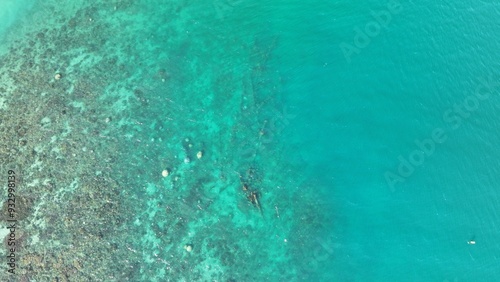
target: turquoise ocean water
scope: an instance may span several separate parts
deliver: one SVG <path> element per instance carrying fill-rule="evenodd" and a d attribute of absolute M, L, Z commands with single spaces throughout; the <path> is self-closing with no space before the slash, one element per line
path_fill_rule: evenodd
<path fill-rule="evenodd" d="M 7 0 L 3 0 L 0 4 L 1 11 L 0 17 L 2 21 L 0 25 L 0 34 L 4 33 L 7 29 L 19 19 L 27 14 L 31 6 L 33 5 L 34 1 L 30 0 L 16 1 Z"/>
<path fill-rule="evenodd" d="M 15 5 L 10 1 L 3 1 L 1 60 L 2 159 L 16 163 L 24 175 L 20 193 L 27 211 L 20 223 L 23 242 L 16 276 L 1 273 L 13 281 L 252 281 L 499 281 L 500 232 L 499 152 L 500 65 L 500 5 L 493 1 L 463 1 L 444 3 L 433 1 L 245 1 L 149 1 L 48 1 Z"/>

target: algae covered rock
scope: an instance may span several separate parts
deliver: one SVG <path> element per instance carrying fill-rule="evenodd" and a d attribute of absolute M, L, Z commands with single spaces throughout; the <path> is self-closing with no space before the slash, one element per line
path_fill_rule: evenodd
<path fill-rule="evenodd" d="M 9 200 L 5 200 L 2 205 L 2 209 L 0 215 L 0 220 L 5 221 L 10 220 L 8 219 L 15 220 L 22 220 L 29 216 L 31 212 L 31 204 L 32 206 L 31 200 L 26 197 L 17 195 L 15 198 Z"/>

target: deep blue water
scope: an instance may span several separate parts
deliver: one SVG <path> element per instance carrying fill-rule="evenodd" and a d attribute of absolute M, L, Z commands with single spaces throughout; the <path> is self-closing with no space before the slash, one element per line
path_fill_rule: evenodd
<path fill-rule="evenodd" d="M 337 242 L 329 271 L 340 281 L 495 281 L 500 275 L 495 266 L 500 245 L 497 239 L 499 193 L 498 163 L 499 151 L 495 149 L 498 140 L 499 72 L 500 54 L 496 51 L 500 45 L 498 20 L 499 6 L 493 2 L 465 1 L 450 3 L 420 2 L 400 2 L 400 8 L 390 12 L 391 1 L 371 1 L 362 3 L 311 3 L 305 14 L 303 5 L 297 3 L 297 13 L 302 15 L 287 25 L 295 28 L 283 28 L 289 39 L 279 51 L 284 58 L 276 68 L 284 69 L 288 75 L 287 94 L 288 102 L 296 117 L 284 140 L 296 149 L 297 160 L 316 178 L 320 179 L 336 217 L 332 231 Z M 413 152 L 416 164 L 403 178 L 398 174 L 399 156 L 408 161 Z M 441 133 L 439 141 L 425 155 L 417 143 L 432 138 L 434 129 Z M 367 27 L 373 32 L 368 44 L 356 44 L 356 35 Z M 385 12 L 387 28 L 373 29 L 374 15 Z M 357 50 L 351 54 L 342 50 L 343 42 Z M 485 99 L 476 98 L 478 86 Z M 477 245 L 467 244 L 467 240 L 477 240 Z M 393 176 L 386 179 L 388 171 Z"/>

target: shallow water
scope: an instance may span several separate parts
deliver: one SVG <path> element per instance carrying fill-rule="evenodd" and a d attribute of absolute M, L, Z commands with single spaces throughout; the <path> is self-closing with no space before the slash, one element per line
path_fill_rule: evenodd
<path fill-rule="evenodd" d="M 24 0 L 20 1 L 8 0 L 2 0 L 0 3 L 0 38 L 3 38 L 5 33 L 11 25 L 15 23 L 25 16 L 28 12 L 31 7 L 35 2 L 32 0 Z"/>
<path fill-rule="evenodd" d="M 499 103 L 498 5 L 492 2 L 466 1 L 448 4 L 377 1 L 362 3 L 313 1 L 309 2 L 222 1 L 199 3 L 148 1 L 37 2 L 30 11 L 8 5 L 1 69 L 2 156 L 24 176 L 17 195 L 22 203 L 17 236 L 19 241 L 17 274 L 10 279 L 76 281 L 494 281 L 497 276 L 495 233 L 499 220 L 494 208 L 498 200 L 495 140 L 499 121 L 495 114 Z"/>

